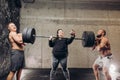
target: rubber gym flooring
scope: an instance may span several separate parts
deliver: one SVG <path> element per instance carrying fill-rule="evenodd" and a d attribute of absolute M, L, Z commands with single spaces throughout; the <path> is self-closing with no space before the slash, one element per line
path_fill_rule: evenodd
<path fill-rule="evenodd" d="M 21 80 L 49 80 L 49 77 L 50 69 L 24 69 L 21 76 Z M 69 69 L 70 75 L 71 80 L 95 80 L 94 75 L 92 69 L 78 69 L 74 68 L 76 69 Z M 65 80 L 65 78 L 64 77 L 61 69 L 58 69 L 56 73 L 55 80 Z"/>

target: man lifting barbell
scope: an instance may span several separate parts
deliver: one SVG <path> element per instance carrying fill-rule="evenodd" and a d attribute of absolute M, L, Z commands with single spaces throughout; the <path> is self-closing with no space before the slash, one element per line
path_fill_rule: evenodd
<path fill-rule="evenodd" d="M 50 38 L 48 36 L 36 35 L 36 30 L 33 28 L 25 28 L 22 33 L 23 42 L 28 43 L 34 44 L 36 37 L 39 38 Z M 95 39 L 95 35 L 93 31 L 84 31 L 82 35 L 82 38 L 74 38 L 74 40 L 82 40 L 82 46 L 85 47 L 92 47 L 94 45 Z M 55 36 L 54 38 L 56 38 Z M 64 36 L 64 38 L 65 38 L 65 37 Z"/>
<path fill-rule="evenodd" d="M 96 48 L 100 53 L 99 57 L 96 59 L 93 65 L 93 69 L 96 80 L 100 80 L 99 77 L 99 72 L 98 74 L 99 70 L 98 72 L 100 66 L 101 67 L 102 67 L 103 72 L 105 76 L 105 80 L 111 80 L 111 77 L 109 73 L 109 68 L 111 63 L 112 55 L 111 50 L 110 43 L 108 39 L 108 38 L 105 37 L 106 33 L 107 32 L 103 29 L 99 29 L 101 30 L 98 30 L 97 35 L 97 37 L 95 41 L 95 45 L 93 46 L 93 50 Z M 101 64 L 102 62 L 102 66 Z"/>
<path fill-rule="evenodd" d="M 11 52 L 11 63 L 10 72 L 7 78 L 7 80 L 13 80 L 13 78 L 16 72 L 17 72 L 16 76 L 18 77 L 15 79 L 20 80 L 20 76 L 21 76 L 22 69 L 24 66 L 24 47 L 23 49 L 24 45 L 22 38 L 22 33 L 18 33 L 16 32 L 17 30 L 16 25 L 14 23 L 10 22 L 8 25 L 9 35 L 9 40 L 11 44 L 12 49 Z"/>
<path fill-rule="evenodd" d="M 49 38 L 49 46 L 52 47 L 53 47 L 52 54 L 53 52 L 52 57 L 52 68 L 50 74 L 50 80 L 54 80 L 55 73 L 57 68 L 59 64 L 60 63 L 62 67 L 63 73 L 66 79 L 66 80 L 70 80 L 70 77 L 69 72 L 67 68 L 67 64 L 68 52 L 68 45 L 72 43 L 75 37 L 75 32 L 73 29 L 70 34 L 71 34 L 71 38 L 64 38 L 64 33 L 62 29 L 58 29 L 57 32 L 57 36 L 54 40 L 52 36 Z"/>

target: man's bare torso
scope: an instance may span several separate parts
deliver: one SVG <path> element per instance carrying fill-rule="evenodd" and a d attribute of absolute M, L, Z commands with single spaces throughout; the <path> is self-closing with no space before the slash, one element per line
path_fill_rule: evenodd
<path fill-rule="evenodd" d="M 9 35 L 9 39 L 13 50 L 14 49 L 19 50 L 23 50 L 23 45 L 19 43 L 15 42 L 14 38 L 12 37 L 16 37 L 12 35 L 15 34 L 20 37 L 18 38 L 21 38 L 23 37 L 18 35 L 20 34 L 18 34 L 14 32 L 10 32 Z M 23 39 L 21 39 L 21 40 L 22 40 Z"/>
<path fill-rule="evenodd" d="M 101 40 L 100 44 L 99 45 L 103 44 L 105 46 L 101 48 L 99 50 L 101 56 L 108 56 L 112 54 L 111 51 L 111 49 L 109 41 L 106 37 L 103 37 Z"/>

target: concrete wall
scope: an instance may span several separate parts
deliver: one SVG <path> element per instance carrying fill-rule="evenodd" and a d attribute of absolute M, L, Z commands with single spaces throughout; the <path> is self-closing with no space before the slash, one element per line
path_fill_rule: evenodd
<path fill-rule="evenodd" d="M 120 38 L 119 34 L 120 36 L 120 10 L 118 7 L 118 6 L 117 2 L 113 4 L 104 2 L 89 2 L 89 0 L 88 1 L 70 0 L 36 0 L 35 3 L 24 3 L 22 4 L 21 15 L 21 31 L 22 31 L 24 27 L 33 27 L 36 29 L 37 35 L 46 35 L 44 36 L 56 35 L 56 31 L 58 28 L 62 28 L 64 30 L 65 34 L 65 36 L 69 37 L 69 32 L 72 28 L 73 29 L 76 31 L 76 37 L 81 37 L 83 32 L 83 31 L 87 30 L 89 31 L 93 31 L 96 33 L 98 29 L 103 28 L 107 31 L 107 36 L 110 40 L 112 49 L 112 53 L 113 53 L 115 57 L 116 62 L 117 64 L 120 60 L 119 55 L 120 57 L 120 52 L 119 47 L 120 43 L 119 42 Z M 39 38 L 38 37 L 33 45 L 29 44 L 25 47 L 26 67 L 31 68 L 50 68 L 51 66 L 51 55 L 52 47 L 51 49 L 48 45 L 48 39 Z M 68 67 L 71 68 L 91 68 L 92 65 L 98 54 L 98 52 L 96 51 L 92 51 L 91 48 L 86 48 L 82 47 L 81 41 L 75 41 L 70 45 L 69 46 L 69 50 Z"/>

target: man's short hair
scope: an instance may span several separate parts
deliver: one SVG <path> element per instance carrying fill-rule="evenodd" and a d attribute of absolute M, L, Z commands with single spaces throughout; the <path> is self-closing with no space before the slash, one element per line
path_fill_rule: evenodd
<path fill-rule="evenodd" d="M 102 29 L 104 33 L 104 37 L 106 34 L 106 30 Z"/>

